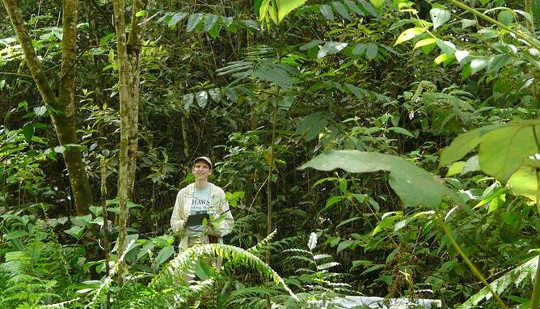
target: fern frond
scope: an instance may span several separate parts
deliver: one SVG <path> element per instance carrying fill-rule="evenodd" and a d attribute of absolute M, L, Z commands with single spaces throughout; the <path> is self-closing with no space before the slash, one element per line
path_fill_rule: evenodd
<path fill-rule="evenodd" d="M 531 278 L 532 281 L 538 266 L 540 255 L 531 259 L 517 267 L 509 271 L 499 278 L 490 283 L 491 288 L 500 295 L 509 287 L 513 284 L 517 287 L 527 278 Z M 488 300 L 492 297 L 492 293 L 485 287 L 484 287 L 457 308 L 461 309 L 465 309 L 474 307 L 484 300 Z"/>
<path fill-rule="evenodd" d="M 269 244 L 277 233 L 277 229 L 276 228 L 273 232 L 266 236 L 263 240 L 259 241 L 256 245 L 246 250 L 250 253 L 256 255 L 261 253 L 261 251 L 266 250 Z"/>
<path fill-rule="evenodd" d="M 219 256 L 235 262 L 240 262 L 255 269 L 278 285 L 280 285 L 288 292 L 290 296 L 296 299 L 296 295 L 290 289 L 279 275 L 267 264 L 258 257 L 244 249 L 229 245 L 219 244 L 204 244 L 191 247 L 181 253 L 170 262 L 151 282 L 151 286 L 157 286 L 163 284 L 163 279 L 170 276 L 175 277 L 182 277 L 187 269 L 191 261 L 195 260 L 201 257 L 210 256 Z"/>

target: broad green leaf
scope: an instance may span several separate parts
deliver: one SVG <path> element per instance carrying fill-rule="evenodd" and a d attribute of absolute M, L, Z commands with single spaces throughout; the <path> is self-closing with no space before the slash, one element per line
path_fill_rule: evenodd
<path fill-rule="evenodd" d="M 507 25 L 511 25 L 514 21 L 514 17 L 511 11 L 509 10 L 502 10 L 497 16 L 497 20 L 503 24 L 509 26 Z"/>
<path fill-rule="evenodd" d="M 14 231 L 9 232 L 3 236 L 5 240 L 11 240 L 20 238 L 25 236 L 29 233 L 23 230 L 16 230 Z"/>
<path fill-rule="evenodd" d="M 87 214 L 89 215 L 72 217 L 71 220 L 72 223 L 78 226 L 85 226 L 92 220 L 92 216 L 91 214 Z"/>
<path fill-rule="evenodd" d="M 201 21 L 203 17 L 203 15 L 199 13 L 196 13 L 189 16 L 187 25 L 186 30 L 187 32 L 191 32 L 192 31 L 198 26 Z"/>
<path fill-rule="evenodd" d="M 453 191 L 442 184 L 432 175 L 423 169 L 404 159 L 399 157 L 377 153 L 364 152 L 353 150 L 344 150 L 340 151 L 329 151 L 318 156 L 301 166 L 300 169 L 304 169 L 309 167 L 321 170 L 328 171 L 340 168 L 349 172 L 362 173 L 381 171 L 390 171 L 390 185 L 402 200 L 406 206 L 415 206 L 436 207 L 441 204 L 444 197 L 448 197 L 457 203 L 461 203 L 460 197 Z"/>
<path fill-rule="evenodd" d="M 340 42 L 327 42 L 322 46 L 321 46 L 317 55 L 318 58 L 322 58 L 328 55 L 336 54 L 337 53 L 343 49 L 348 45 L 348 43 Z"/>
<path fill-rule="evenodd" d="M 156 267 L 160 265 L 171 257 L 175 252 L 174 248 L 172 245 L 168 245 L 170 246 L 163 247 L 158 254 L 156 258 L 155 263 Z"/>
<path fill-rule="evenodd" d="M 479 160 L 478 155 L 473 155 L 475 156 L 470 157 L 465 163 L 464 167 L 461 173 L 461 174 L 465 174 L 469 172 L 479 171 L 480 169 L 479 164 Z"/>
<path fill-rule="evenodd" d="M 136 17 L 142 17 L 146 15 L 147 13 L 147 11 L 146 10 L 143 10 L 136 12 Z"/>
<path fill-rule="evenodd" d="M 382 7 L 384 4 L 385 0 L 370 0 L 370 2 L 374 7 L 378 9 L 382 8 Z"/>
<path fill-rule="evenodd" d="M 366 46 L 366 58 L 369 60 L 373 60 L 377 56 L 378 50 L 378 46 L 374 43 L 368 43 Z"/>
<path fill-rule="evenodd" d="M 211 14 L 209 14 L 205 16 L 205 19 L 203 29 L 204 32 L 208 32 L 213 29 L 215 25 L 218 20 L 218 16 Z"/>
<path fill-rule="evenodd" d="M 335 18 L 332 10 L 330 6 L 325 4 L 324 5 L 320 5 L 319 9 L 320 9 L 321 14 L 328 20 L 335 20 Z"/>
<path fill-rule="evenodd" d="M 437 39 L 436 42 L 437 45 L 441 50 L 444 53 L 448 56 L 450 56 L 455 53 L 456 49 L 456 46 L 451 42 Z"/>
<path fill-rule="evenodd" d="M 443 149 L 440 159 L 440 166 L 445 166 L 462 158 L 468 153 L 478 146 L 481 140 L 482 136 L 491 131 L 499 127 L 501 127 L 498 124 L 489 126 L 478 128 L 462 134 L 455 138 L 449 146 Z"/>
<path fill-rule="evenodd" d="M 438 39 L 433 38 L 429 38 L 427 39 L 419 40 L 415 45 L 413 49 L 414 50 L 420 47 L 426 46 L 428 45 L 435 44 L 437 40 Z"/>
<path fill-rule="evenodd" d="M 511 191 L 518 195 L 524 196 L 536 202 L 537 182 L 536 173 L 535 169 L 531 167 L 526 166 L 519 169 L 512 175 L 508 181 L 507 186 Z"/>
<path fill-rule="evenodd" d="M 145 255 L 151 253 L 153 249 L 155 246 L 155 244 L 151 241 L 147 241 L 145 245 L 139 251 L 137 255 L 137 259 L 139 259 Z"/>
<path fill-rule="evenodd" d="M 455 53 L 454 53 L 457 60 L 461 65 L 465 59 L 469 56 L 469 52 L 465 50 L 456 50 Z"/>
<path fill-rule="evenodd" d="M 449 177 L 457 175 L 461 173 L 462 173 L 463 169 L 464 169 L 465 163 L 464 161 L 456 161 L 458 162 L 454 162 L 449 168 L 446 174 L 446 177 Z"/>
<path fill-rule="evenodd" d="M 430 11 L 431 21 L 432 19 L 434 29 L 436 30 L 439 27 L 444 24 L 449 20 L 451 15 L 450 11 L 442 8 L 432 8 Z"/>
<path fill-rule="evenodd" d="M 366 44 L 360 43 L 356 45 L 352 51 L 352 54 L 356 56 L 361 56 L 364 52 L 365 51 L 367 46 L 365 45 Z"/>
<path fill-rule="evenodd" d="M 425 29 L 423 28 L 415 27 L 406 30 L 401 33 L 394 44 L 394 46 L 402 43 L 412 39 L 418 35 L 424 33 L 425 31 Z"/>
<path fill-rule="evenodd" d="M 74 238 L 79 239 L 82 235 L 84 231 L 85 228 L 80 226 L 76 226 L 74 225 L 70 229 L 63 231 L 66 233 L 74 237 Z"/>
<path fill-rule="evenodd" d="M 476 24 L 476 20 L 464 19 L 461 20 L 462 25 L 462 29 L 465 29 L 472 26 Z"/>
<path fill-rule="evenodd" d="M 336 12 L 340 15 L 345 19 L 349 21 L 353 20 L 348 12 L 348 11 L 342 3 L 338 1 L 334 1 L 332 4 L 332 5 Z"/>
<path fill-rule="evenodd" d="M 348 248 L 352 245 L 354 244 L 354 240 L 347 240 L 340 242 L 337 248 L 337 253 L 339 253 L 344 250 Z"/>
<path fill-rule="evenodd" d="M 35 130 L 35 128 L 33 124 L 31 123 L 24 126 L 22 131 L 24 136 L 27 141 L 31 141 L 33 136 L 34 136 Z"/>
<path fill-rule="evenodd" d="M 278 12 L 278 23 L 280 23 L 284 18 L 287 15 L 295 9 L 305 4 L 306 0 L 276 0 Z"/>
<path fill-rule="evenodd" d="M 472 59 L 470 63 L 471 73 L 471 75 L 473 75 L 483 69 L 488 65 L 488 59 L 485 57 L 477 57 L 473 59 Z"/>
<path fill-rule="evenodd" d="M 327 126 L 328 122 L 328 118 L 330 117 L 329 113 L 325 112 L 318 112 L 309 115 L 305 117 L 300 123 L 297 128 L 296 133 L 302 135 L 308 141 L 312 140 L 317 137 L 318 134 Z"/>
<path fill-rule="evenodd" d="M 482 137 L 479 149 L 479 162 L 481 170 L 487 174 L 492 176 L 505 183 L 522 165 L 525 159 L 537 152 L 537 148 L 533 133 L 534 124 L 536 124 L 536 134 L 540 137 L 540 121 L 531 121 L 529 122 L 519 122 L 511 123 L 505 126 L 487 133 Z"/>
<path fill-rule="evenodd" d="M 511 60 L 511 56 L 507 54 L 498 54 L 500 55 L 496 55 L 489 58 L 488 63 L 487 69 L 486 71 L 491 74 L 495 73 L 510 60 Z"/>

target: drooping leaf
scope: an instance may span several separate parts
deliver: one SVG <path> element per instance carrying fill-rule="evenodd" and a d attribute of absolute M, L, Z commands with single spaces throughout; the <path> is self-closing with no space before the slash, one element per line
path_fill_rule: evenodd
<path fill-rule="evenodd" d="M 442 8 L 432 8 L 430 11 L 430 16 L 433 23 L 433 26 L 435 30 L 439 27 L 444 24 L 449 20 L 451 15 L 449 10 Z"/>
<path fill-rule="evenodd" d="M 280 23 L 284 18 L 287 15 L 294 10 L 301 6 L 305 4 L 306 0 L 276 0 L 278 11 L 278 23 Z"/>
<path fill-rule="evenodd" d="M 525 159 L 530 156 L 538 152 L 533 132 L 534 127 L 537 135 L 540 136 L 540 121 L 523 121 L 508 124 L 505 126 L 489 132 L 482 137 L 479 149 L 479 162 L 481 170 L 487 174 L 492 176 L 505 183 L 522 165 Z"/>
<path fill-rule="evenodd" d="M 433 175 L 402 158 L 385 154 L 365 152 L 353 150 L 344 150 L 340 151 L 332 151 L 321 154 L 310 161 L 301 166 L 300 169 L 304 169 L 310 167 L 320 170 L 329 171 L 338 168 L 344 169 L 349 172 L 361 173 L 381 171 L 390 171 L 390 185 L 402 200 L 406 206 L 413 206 L 436 207 L 441 204 L 444 197 L 448 197 L 457 203 L 461 203 L 461 199 L 456 193 L 439 182 Z"/>
<path fill-rule="evenodd" d="M 537 182 L 536 174 L 536 170 L 531 167 L 526 166 L 519 169 L 512 175 L 508 181 L 507 186 L 511 191 L 518 195 L 524 196 L 536 202 Z"/>

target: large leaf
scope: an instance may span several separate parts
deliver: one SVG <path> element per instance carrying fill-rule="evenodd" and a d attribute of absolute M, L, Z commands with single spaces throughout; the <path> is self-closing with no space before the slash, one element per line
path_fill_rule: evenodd
<path fill-rule="evenodd" d="M 540 121 L 524 121 L 511 123 L 501 128 L 492 131 L 486 134 L 482 137 L 479 149 L 479 162 L 481 170 L 487 174 L 492 176 L 501 181 L 505 182 L 523 165 L 523 161 L 528 157 L 538 152 L 536 143 L 533 132 L 533 128 L 535 128 L 537 136 L 540 136 Z"/>
<path fill-rule="evenodd" d="M 306 1 L 307 0 L 277 0 L 276 3 L 277 3 L 278 11 L 278 23 L 280 23 L 284 18 L 287 15 L 292 11 L 297 8 L 303 5 Z"/>
<path fill-rule="evenodd" d="M 536 171 L 534 168 L 526 166 L 527 167 L 522 167 L 515 173 L 511 177 L 508 181 L 507 186 L 510 190 L 512 190 L 515 194 L 524 196 L 531 199 L 531 200 L 536 201 L 537 184 Z"/>
<path fill-rule="evenodd" d="M 432 208 L 439 206 L 444 198 L 447 197 L 458 203 L 462 203 L 459 195 L 439 182 L 435 177 L 425 170 L 402 158 L 390 155 L 352 150 L 342 150 L 323 153 L 300 167 L 301 170 L 309 167 L 321 170 L 328 171 L 339 168 L 343 169 L 349 172 L 362 173 L 381 171 L 390 171 L 390 185 L 402 200 L 406 206 L 423 206 Z"/>
<path fill-rule="evenodd" d="M 482 136 L 491 131 L 499 127 L 498 125 L 491 125 L 472 130 L 468 132 L 462 134 L 455 138 L 449 146 L 443 149 L 440 159 L 440 166 L 445 166 L 464 157 L 468 153 L 478 146 L 481 140 Z"/>

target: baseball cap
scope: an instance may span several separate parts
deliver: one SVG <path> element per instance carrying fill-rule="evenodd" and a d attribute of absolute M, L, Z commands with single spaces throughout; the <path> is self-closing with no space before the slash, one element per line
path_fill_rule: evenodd
<path fill-rule="evenodd" d="M 204 156 L 199 156 L 201 157 L 198 157 L 193 160 L 193 164 L 194 164 L 199 161 L 203 161 L 209 165 L 211 170 L 213 167 L 212 161 L 208 157 Z"/>

